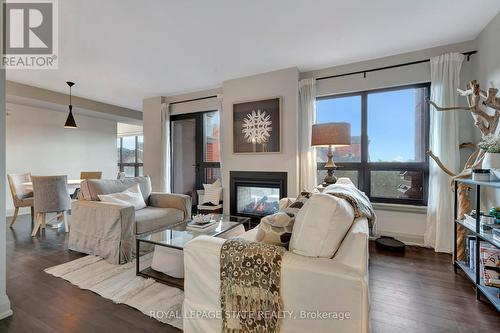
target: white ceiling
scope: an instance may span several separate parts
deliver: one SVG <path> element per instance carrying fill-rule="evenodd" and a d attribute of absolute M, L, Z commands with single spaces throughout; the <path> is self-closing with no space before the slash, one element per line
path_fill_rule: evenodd
<path fill-rule="evenodd" d="M 294 66 L 304 71 L 375 58 L 474 39 L 483 28 L 500 10 L 500 0 L 376 0 L 174 0 L 59 0 L 59 70 L 8 71 L 7 79 L 60 92 L 67 92 L 66 80 L 76 81 L 73 94 L 99 101 L 141 110 L 143 98 L 187 92 L 220 86 L 223 80 Z"/>

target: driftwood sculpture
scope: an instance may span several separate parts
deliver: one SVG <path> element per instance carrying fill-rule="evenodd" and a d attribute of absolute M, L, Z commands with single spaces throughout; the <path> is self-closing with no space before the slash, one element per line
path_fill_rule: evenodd
<path fill-rule="evenodd" d="M 475 121 L 475 126 L 480 130 L 483 138 L 489 134 L 495 134 L 499 123 L 500 115 L 500 98 L 497 97 L 498 89 L 490 88 L 487 93 L 481 90 L 477 81 L 473 80 L 468 83 L 468 89 L 465 90 L 457 89 L 459 94 L 467 98 L 468 107 L 440 107 L 431 101 L 427 101 L 435 107 L 437 111 L 470 111 Z M 470 177 L 474 168 L 480 166 L 484 157 L 485 152 L 478 148 L 468 157 L 463 170 L 457 174 L 449 170 L 433 152 L 429 150 L 428 154 L 446 174 L 450 175 L 453 179 Z M 471 202 L 470 197 L 471 187 L 464 184 L 459 184 L 458 192 L 459 196 L 459 212 L 458 217 L 463 219 L 465 213 L 471 212 Z M 462 260 L 465 256 L 465 230 L 461 225 L 458 229 L 457 242 L 457 259 Z M 481 109 L 483 105 L 494 109 L 495 113 L 491 115 Z M 468 143 L 460 145 L 460 148 L 469 147 L 477 147 L 474 144 Z"/>

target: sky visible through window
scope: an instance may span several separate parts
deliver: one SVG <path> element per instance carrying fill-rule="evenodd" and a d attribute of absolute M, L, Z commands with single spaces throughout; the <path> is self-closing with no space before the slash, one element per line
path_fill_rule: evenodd
<path fill-rule="evenodd" d="M 368 94 L 367 101 L 368 119 L 369 161 L 374 162 L 411 162 L 416 160 L 415 143 L 415 118 L 417 88 Z M 361 96 L 350 96 L 338 98 L 317 100 L 317 123 L 336 122 L 347 122 L 351 124 L 351 136 L 356 137 L 361 135 Z"/>

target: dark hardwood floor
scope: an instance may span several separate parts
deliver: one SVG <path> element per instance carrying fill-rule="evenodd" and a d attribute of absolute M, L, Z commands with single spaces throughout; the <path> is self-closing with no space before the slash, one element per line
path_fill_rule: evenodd
<path fill-rule="evenodd" d="M 63 280 L 44 273 L 43 269 L 75 259 L 84 255 L 67 250 L 67 237 L 62 228 L 58 231 L 48 228 L 43 235 L 32 238 L 30 234 L 30 227 L 29 215 L 24 215 L 19 217 L 13 229 L 7 228 L 7 293 L 10 299 L 14 316 L 0 321 L 0 332 L 24 332 L 28 333 L 37 332 L 80 332 L 84 333 L 101 332 L 181 332 L 176 328 L 159 322 L 126 305 L 117 304 L 105 299 L 90 291 L 80 289 Z"/>
<path fill-rule="evenodd" d="M 371 305 L 370 310 L 372 331 L 377 333 L 448 332 L 475 332 L 498 332 L 500 327 L 500 315 L 487 300 L 475 301 L 475 291 L 473 285 L 462 272 L 455 274 L 451 263 L 452 259 L 451 255 L 445 254 L 439 254 L 430 249 L 418 247 L 407 247 L 404 256 L 377 250 L 371 241 L 370 248 L 370 283 Z"/>
<path fill-rule="evenodd" d="M 83 255 L 67 250 L 67 235 L 62 231 L 47 230 L 44 235 L 31 239 L 29 218 L 25 215 L 20 217 L 14 229 L 7 229 L 7 290 L 15 315 L 0 322 L 0 332 L 179 332 L 175 328 L 158 322 L 125 305 L 117 305 L 89 291 L 82 290 L 63 280 L 44 273 L 43 269 L 78 258 Z M 417 247 L 408 247 L 404 256 L 378 251 L 370 243 L 371 328 L 373 332 L 381 333 L 444 332 L 496 332 L 500 326 L 500 314 L 486 301 L 476 302 L 473 286 L 463 274 L 454 274 L 450 255 L 435 253 L 431 250 Z"/>

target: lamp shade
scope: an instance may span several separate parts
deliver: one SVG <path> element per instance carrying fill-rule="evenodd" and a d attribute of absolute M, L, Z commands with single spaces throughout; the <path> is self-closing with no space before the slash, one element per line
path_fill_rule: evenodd
<path fill-rule="evenodd" d="M 64 126 L 66 128 L 77 128 L 77 126 L 74 118 L 72 112 L 72 105 L 69 105 L 69 113 Z"/>
<path fill-rule="evenodd" d="M 351 132 L 349 123 L 341 122 L 333 122 L 331 123 L 314 124 L 312 127 L 312 131 L 311 146 L 347 146 L 351 144 Z"/>

